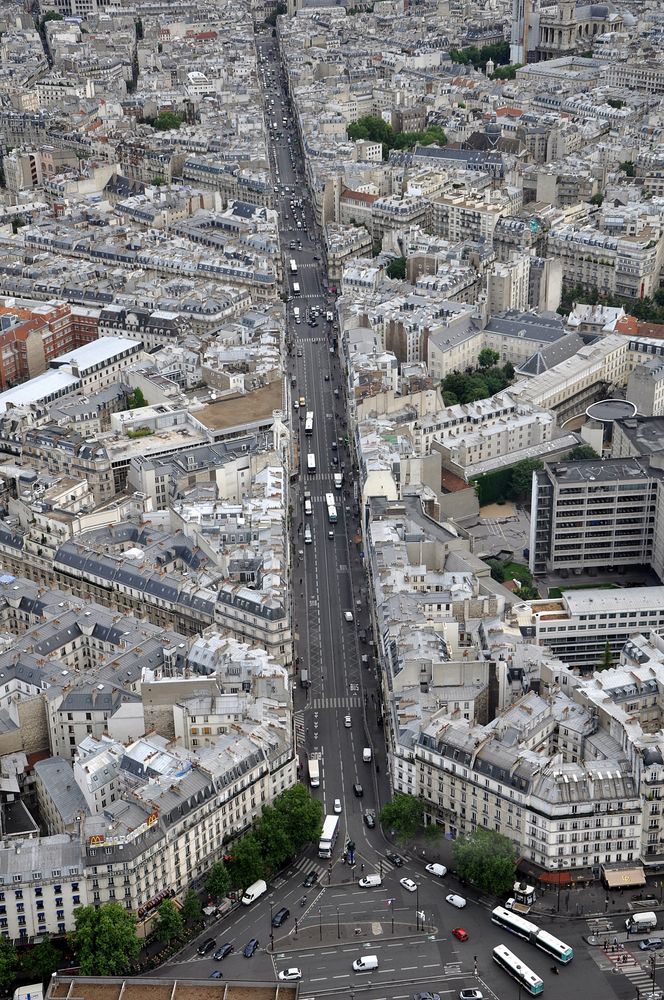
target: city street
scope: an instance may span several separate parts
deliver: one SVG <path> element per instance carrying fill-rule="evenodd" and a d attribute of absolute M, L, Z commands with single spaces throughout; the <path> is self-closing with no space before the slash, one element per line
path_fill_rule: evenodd
<path fill-rule="evenodd" d="M 258 36 L 270 145 L 270 156 L 278 197 L 287 303 L 288 345 L 287 372 L 298 475 L 291 490 L 293 537 L 293 609 L 298 671 L 307 670 L 310 686 L 295 688 L 295 732 L 302 777 L 306 781 L 308 756 L 320 756 L 320 786 L 312 790 L 330 815 L 335 798 L 341 800 L 340 835 L 331 862 L 318 857 L 317 844 L 270 885 L 268 893 L 250 907 L 241 906 L 206 930 L 159 974 L 180 979 L 206 978 L 219 969 L 225 979 L 266 980 L 291 967 L 302 970 L 300 996 L 306 1000 L 360 995 L 368 1000 L 405 1000 L 426 989 L 452 998 L 465 988 L 478 988 L 486 999 L 521 998 L 522 990 L 491 958 L 492 949 L 502 942 L 542 977 L 550 1000 L 569 1000 L 571 989 L 586 1000 L 606 1000 L 607 995 L 632 1000 L 652 983 L 651 955 L 630 941 L 619 954 L 585 943 L 587 935 L 625 936 L 622 918 L 584 919 L 564 914 L 537 916 L 538 923 L 574 948 L 574 961 L 553 974 L 551 956 L 493 924 L 486 903 L 469 897 L 464 909 L 456 909 L 444 900 L 449 892 L 466 892 L 453 877 L 439 879 L 428 874 L 422 857 L 406 857 L 402 868 L 387 859 L 388 844 L 379 825 L 370 830 L 362 820 L 365 808 L 378 811 L 387 798 L 387 774 L 364 576 L 357 538 L 359 534 L 355 471 L 347 437 L 345 390 L 336 345 L 337 332 L 334 296 L 327 288 L 322 245 L 303 178 L 299 142 L 279 62 L 277 40 L 264 34 Z M 229 941 L 235 950 L 221 962 L 196 955 L 197 944 L 211 935 L 219 946 Z M 362 955 L 376 955 L 379 967 L 367 972 L 353 972 L 352 961 Z M 341 860 L 348 839 L 356 844 L 356 866 L 352 869 Z M 381 886 L 361 889 L 357 881 L 369 872 L 382 876 Z M 291 912 L 282 926 L 274 930 L 270 917 L 282 905 Z M 254 936 L 261 946 L 252 958 L 242 957 L 243 946 Z M 334 494 L 337 523 L 328 521 L 325 494 Z M 312 434 L 305 434 L 305 412 L 314 412 Z M 317 882 L 306 890 L 302 883 L 309 872 L 316 872 Z M 304 491 L 311 494 L 312 514 L 304 514 Z M 335 489 L 334 473 L 344 472 L 343 489 Z M 399 883 L 405 876 L 416 882 L 412 892 Z M 463 927 L 469 938 L 462 942 L 451 931 Z M 306 471 L 308 454 L 315 455 L 315 471 Z M 363 763 L 364 747 L 371 747 L 373 760 Z M 354 783 L 362 786 L 361 796 L 353 792 Z M 312 541 L 304 542 L 307 525 Z"/>

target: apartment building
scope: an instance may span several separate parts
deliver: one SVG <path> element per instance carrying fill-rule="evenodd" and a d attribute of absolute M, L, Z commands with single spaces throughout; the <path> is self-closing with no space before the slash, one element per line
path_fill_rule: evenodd
<path fill-rule="evenodd" d="M 551 228 L 547 236 L 547 253 L 561 259 L 564 284 L 570 287 L 576 286 L 608 296 L 615 295 L 638 299 L 653 295 L 657 288 L 662 265 L 663 237 L 660 231 L 647 226 L 637 234 L 616 236 L 607 234 L 590 227 L 578 228 L 570 224 Z"/>
<path fill-rule="evenodd" d="M 590 567 L 610 568 L 646 565 L 652 563 L 663 473 L 648 467 L 647 462 L 633 458 L 551 464 L 533 474 L 533 488 L 531 504 L 530 567 L 534 574 L 557 572 L 561 570 L 584 570 Z"/>
<path fill-rule="evenodd" d="M 626 398 L 636 406 L 638 415 L 647 417 L 660 416 L 664 413 L 664 361 L 660 359 L 649 359 L 641 363 L 637 364 L 629 375 L 626 392 Z"/>
<path fill-rule="evenodd" d="M 585 762 L 571 748 L 593 738 L 592 717 L 564 699 L 553 707 L 531 692 L 489 726 L 479 727 L 463 721 L 440 720 L 422 729 L 416 742 L 396 740 L 391 764 L 394 789 L 424 799 L 426 819 L 456 838 L 482 828 L 498 831 L 513 842 L 522 872 L 547 882 L 562 869 L 582 871 L 590 878 L 600 865 L 639 860 L 642 824 L 640 789 L 624 754 L 615 746 L 615 759 Z M 556 758 L 556 748 L 564 744 L 569 748 Z M 508 731 L 517 735 L 516 741 L 502 737 Z"/>

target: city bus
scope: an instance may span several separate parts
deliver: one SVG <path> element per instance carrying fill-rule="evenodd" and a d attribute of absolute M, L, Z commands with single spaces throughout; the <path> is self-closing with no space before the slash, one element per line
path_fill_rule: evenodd
<path fill-rule="evenodd" d="M 319 787 L 320 783 L 320 769 L 318 757 L 311 756 L 308 761 L 309 778 L 311 787 Z"/>
<path fill-rule="evenodd" d="M 517 935 L 528 941 L 562 963 L 566 964 L 573 959 L 573 949 L 547 932 L 542 930 L 535 924 L 521 916 L 499 906 L 493 910 L 491 916 L 492 922 Z"/>
<path fill-rule="evenodd" d="M 337 513 L 334 496 L 332 493 L 325 493 L 325 503 L 327 508 L 328 520 L 331 523 L 337 523 Z"/>
<path fill-rule="evenodd" d="M 318 852 L 319 858 L 330 858 L 332 854 L 337 838 L 339 829 L 339 815 L 329 815 L 325 818 L 320 838 Z"/>
<path fill-rule="evenodd" d="M 541 978 L 524 964 L 521 960 L 503 945 L 499 945 L 493 949 L 493 959 L 500 966 L 525 989 L 534 996 L 541 994 L 543 990 L 543 982 Z"/>
<path fill-rule="evenodd" d="M 293 282 L 292 290 L 294 295 L 299 295 L 300 293 L 300 287 L 298 282 Z"/>
<path fill-rule="evenodd" d="M 290 269 L 290 273 L 294 275 L 298 274 L 297 273 L 297 264 L 295 260 L 296 259 L 290 259 L 289 263 Z"/>
<path fill-rule="evenodd" d="M 314 415 L 313 411 L 307 411 L 305 421 L 305 434 L 310 436 L 313 432 L 313 427 Z"/>
<path fill-rule="evenodd" d="M 307 470 L 309 474 L 315 473 L 316 469 L 316 459 L 314 453 L 307 453 Z"/>

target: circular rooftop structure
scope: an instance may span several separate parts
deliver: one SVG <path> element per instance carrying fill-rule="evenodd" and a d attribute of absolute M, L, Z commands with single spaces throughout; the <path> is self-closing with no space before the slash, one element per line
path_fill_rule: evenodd
<path fill-rule="evenodd" d="M 636 405 L 624 399 L 617 398 L 600 400 L 590 405 L 585 411 L 588 418 L 603 423 L 612 423 L 618 420 L 633 417 L 637 414 L 637 409 Z"/>

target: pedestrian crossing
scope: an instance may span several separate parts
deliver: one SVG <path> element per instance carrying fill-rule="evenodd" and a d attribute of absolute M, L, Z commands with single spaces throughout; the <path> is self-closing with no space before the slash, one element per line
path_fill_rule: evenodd
<path fill-rule="evenodd" d="M 301 749 L 305 743 L 305 731 L 304 712 L 302 710 L 294 712 L 294 725 L 296 749 Z"/>
<path fill-rule="evenodd" d="M 588 918 L 586 921 L 587 926 L 592 934 L 598 936 L 609 934 L 610 932 L 615 930 L 615 925 L 613 919 L 606 917 L 600 917 L 596 918 Z"/>
<path fill-rule="evenodd" d="M 310 707 L 315 710 L 322 709 L 348 709 L 361 707 L 362 702 L 359 696 L 345 697 L 329 697 L 315 698 L 310 701 Z"/>
<path fill-rule="evenodd" d="M 623 974 L 635 988 L 638 996 L 643 992 L 653 993 L 653 983 L 652 970 L 649 966 L 643 967 L 631 952 L 622 950 L 616 953 L 608 952 L 606 956 L 609 960 L 615 972 Z M 662 996 L 662 991 L 655 984 L 654 996 Z"/>

